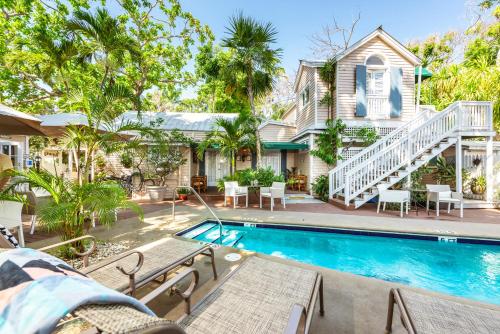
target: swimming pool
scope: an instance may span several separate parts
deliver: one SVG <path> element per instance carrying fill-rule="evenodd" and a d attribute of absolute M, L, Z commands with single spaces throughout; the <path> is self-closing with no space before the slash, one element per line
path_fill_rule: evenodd
<path fill-rule="evenodd" d="M 486 240 L 467 238 L 441 238 L 436 236 L 352 230 L 266 224 L 253 224 L 225 221 L 224 226 L 223 245 L 258 252 L 337 270 L 399 283 L 500 305 L 500 240 Z M 178 233 L 177 235 L 205 242 L 215 242 L 219 237 L 219 231 L 214 221 L 206 221 Z"/>

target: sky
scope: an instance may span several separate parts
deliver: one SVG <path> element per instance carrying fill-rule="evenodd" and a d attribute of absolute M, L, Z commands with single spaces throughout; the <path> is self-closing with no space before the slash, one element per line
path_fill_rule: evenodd
<path fill-rule="evenodd" d="M 183 8 L 189 11 L 203 23 L 209 24 L 218 42 L 224 36 L 229 17 L 241 11 L 245 14 L 264 22 L 272 22 L 278 30 L 277 42 L 276 46 L 283 49 L 282 64 L 288 74 L 292 74 L 297 70 L 299 59 L 314 59 L 312 48 L 311 36 L 316 33 L 321 32 L 323 26 L 333 23 L 333 16 L 340 25 L 349 26 L 359 13 L 361 17 L 351 42 L 355 42 L 381 25 L 389 33 L 404 44 L 415 39 L 421 40 L 434 33 L 442 33 L 452 30 L 464 29 L 469 21 L 467 13 L 472 0 L 366 0 L 249 0 L 180 0 Z"/>

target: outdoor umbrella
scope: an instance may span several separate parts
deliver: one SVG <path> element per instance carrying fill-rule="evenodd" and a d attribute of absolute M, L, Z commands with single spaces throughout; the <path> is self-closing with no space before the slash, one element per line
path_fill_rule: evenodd
<path fill-rule="evenodd" d="M 35 117 L 25 113 L 16 110 L 7 106 L 0 104 L 0 135 L 45 135 L 40 126 L 41 120 Z"/>

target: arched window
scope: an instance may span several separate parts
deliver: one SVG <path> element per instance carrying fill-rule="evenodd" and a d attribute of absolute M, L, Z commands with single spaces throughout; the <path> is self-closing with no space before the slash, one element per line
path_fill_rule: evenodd
<path fill-rule="evenodd" d="M 367 58 L 366 63 L 367 66 L 382 66 L 384 65 L 384 61 L 383 60 L 380 56 L 376 55 L 371 55 L 371 56 Z"/>

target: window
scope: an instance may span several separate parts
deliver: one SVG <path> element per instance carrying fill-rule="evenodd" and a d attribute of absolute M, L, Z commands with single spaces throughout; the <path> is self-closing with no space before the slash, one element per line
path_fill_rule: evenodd
<path fill-rule="evenodd" d="M 370 71 L 370 69 L 367 73 L 367 93 L 370 95 L 383 95 L 384 93 L 384 82 L 385 70 L 374 70 Z"/>
<path fill-rule="evenodd" d="M 366 61 L 366 65 L 369 66 L 383 66 L 384 64 L 384 62 L 381 57 L 380 57 L 376 55 L 371 55 Z"/>
<path fill-rule="evenodd" d="M 310 97 L 310 93 L 309 86 L 307 86 L 303 91 L 301 94 L 302 107 L 306 106 L 309 102 Z"/>

